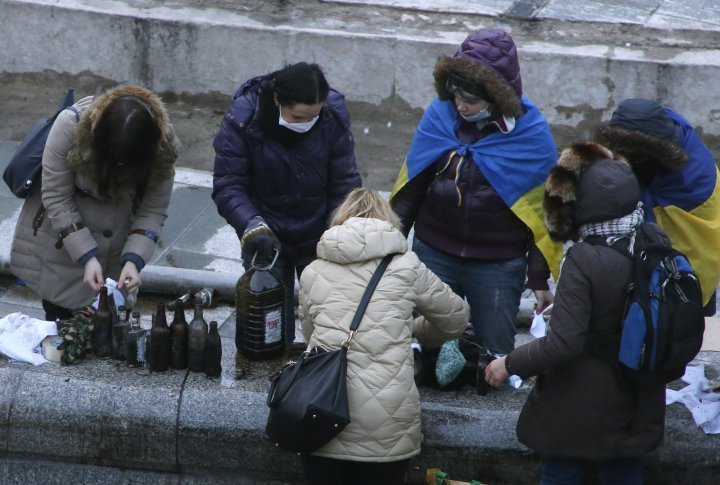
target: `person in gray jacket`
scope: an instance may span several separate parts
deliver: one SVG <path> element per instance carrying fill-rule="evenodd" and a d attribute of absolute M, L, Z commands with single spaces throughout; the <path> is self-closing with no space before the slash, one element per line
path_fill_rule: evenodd
<path fill-rule="evenodd" d="M 399 229 L 400 223 L 387 202 L 376 192 L 359 188 L 353 190 L 333 214 L 330 227 L 322 236 L 317 246 L 317 259 L 308 265 L 300 279 L 300 316 L 304 336 L 309 348 L 319 346 L 336 350 L 347 337 L 351 322 L 368 282 L 384 256 L 396 253 L 378 284 L 348 351 L 347 386 L 351 422 L 333 439 L 311 455 L 302 457 L 307 482 L 313 484 L 401 484 L 410 458 L 420 453 L 421 431 L 419 394 L 415 383 L 411 340 L 413 335 L 426 345 L 435 345 L 463 334 L 470 313 L 467 304 L 423 264 L 413 251 L 408 251 L 406 238 Z M 415 320 L 412 315 L 416 308 L 422 316 Z"/>
<path fill-rule="evenodd" d="M 537 375 L 537 380 L 521 412 L 517 426 L 517 436 L 522 443 L 538 452 L 543 458 L 541 484 L 581 484 L 587 464 L 597 463 L 603 484 L 643 484 L 642 457 L 659 446 L 664 432 L 665 388 L 663 384 L 634 387 L 625 382 L 616 365 L 589 350 L 600 342 L 596 335 L 619 338 L 633 261 L 609 244 L 626 244 L 631 252 L 634 232 L 643 219 L 639 184 L 628 164 L 601 145 L 589 142 L 575 145 L 564 151 L 545 184 L 545 220 L 551 236 L 560 241 L 579 241 L 569 249 L 559 278 L 549 330 L 546 336 L 519 347 L 507 355 L 491 362 L 486 369 L 486 382 L 499 388 L 512 373 L 526 379 Z M 603 239 L 608 245 L 595 244 L 587 241 L 591 237 Z"/>
<path fill-rule="evenodd" d="M 41 297 L 47 320 L 70 318 L 73 309 L 89 304 L 109 277 L 118 281 L 118 289 L 136 291 L 141 283 L 139 273 L 152 255 L 166 217 L 173 185 L 174 163 L 178 155 L 175 135 L 162 102 L 154 92 L 139 86 L 125 85 L 110 90 L 100 96 L 83 98 L 70 109 L 61 112 L 50 131 L 42 159 L 41 189 L 33 191 L 24 203 L 16 226 L 11 249 L 11 270 Z"/>

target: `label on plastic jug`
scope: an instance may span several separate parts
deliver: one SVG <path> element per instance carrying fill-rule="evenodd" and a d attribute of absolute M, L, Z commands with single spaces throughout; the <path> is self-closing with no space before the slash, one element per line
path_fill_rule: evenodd
<path fill-rule="evenodd" d="M 271 344 L 279 341 L 282 339 L 281 328 L 282 314 L 281 310 L 276 310 L 265 313 L 265 333 L 264 344 Z"/>

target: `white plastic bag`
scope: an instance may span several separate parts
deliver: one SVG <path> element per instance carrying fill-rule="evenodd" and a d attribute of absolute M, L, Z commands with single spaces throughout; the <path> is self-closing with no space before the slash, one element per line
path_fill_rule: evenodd
<path fill-rule="evenodd" d="M 512 387 L 514 389 L 519 389 L 521 386 L 523 381 L 522 380 L 519 376 L 515 375 L 510 375 L 508 379 L 508 385 Z"/>
<path fill-rule="evenodd" d="M 539 313 L 535 312 L 534 315 L 530 330 L 530 334 L 537 338 L 545 336 L 547 332 L 547 320 L 549 320 L 548 312 L 553 308 L 553 304 L 551 304 Z"/>
<path fill-rule="evenodd" d="M 138 291 L 137 289 L 132 292 L 128 293 L 124 290 L 117 289 L 117 282 L 110 278 L 106 278 L 105 286 L 108 288 L 108 293 L 113 295 L 116 307 L 117 308 L 124 305 L 127 308 L 131 308 L 136 304 Z M 99 293 L 93 301 L 92 306 L 97 309 L 99 302 Z"/>
<path fill-rule="evenodd" d="M 38 365 L 48 361 L 42 355 L 40 345 L 43 339 L 49 335 L 57 335 L 57 328 L 55 322 L 35 319 L 20 312 L 15 312 L 0 319 L 0 352 L 10 359 Z"/>

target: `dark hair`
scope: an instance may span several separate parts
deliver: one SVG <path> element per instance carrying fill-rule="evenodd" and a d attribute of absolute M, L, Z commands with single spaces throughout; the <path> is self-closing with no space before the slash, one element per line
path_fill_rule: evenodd
<path fill-rule="evenodd" d="M 161 131 L 149 106 L 137 96 L 121 96 L 109 104 L 104 110 L 93 131 L 92 144 L 97 156 L 98 194 L 107 197 L 112 180 L 131 178 L 134 184 L 136 201 L 142 200 L 146 189 L 149 176 L 153 164 L 158 142 L 161 136 Z"/>
<path fill-rule="evenodd" d="M 329 91 L 329 85 L 320 67 L 316 64 L 309 64 L 305 62 L 301 62 L 295 64 L 286 66 L 284 69 L 274 72 L 271 76 L 272 87 L 271 91 L 276 95 L 280 104 L 285 105 L 290 105 L 298 103 L 309 104 L 323 103 L 326 99 Z"/>

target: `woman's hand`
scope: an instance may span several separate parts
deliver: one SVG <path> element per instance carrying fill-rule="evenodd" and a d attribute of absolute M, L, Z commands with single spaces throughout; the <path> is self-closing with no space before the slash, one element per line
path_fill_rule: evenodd
<path fill-rule="evenodd" d="M 102 268 L 96 257 L 93 257 L 85 263 L 83 281 L 94 291 L 99 291 L 104 284 L 105 280 L 102 273 Z"/>
<path fill-rule="evenodd" d="M 509 375 L 505 366 L 505 355 L 489 362 L 485 370 L 485 381 L 490 385 L 498 389 L 505 384 L 509 376 Z"/>
<path fill-rule="evenodd" d="M 120 274 L 117 289 L 123 289 L 128 292 L 132 292 L 139 288 L 141 284 L 141 280 L 137 268 L 133 262 L 127 260 Z"/>

